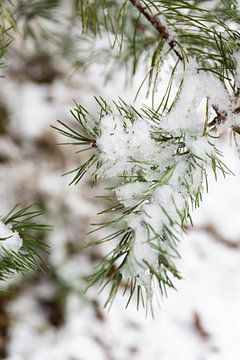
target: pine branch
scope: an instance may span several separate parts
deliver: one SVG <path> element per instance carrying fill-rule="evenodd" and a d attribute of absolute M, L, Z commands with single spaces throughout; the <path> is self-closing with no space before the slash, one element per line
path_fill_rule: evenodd
<path fill-rule="evenodd" d="M 111 194 L 106 198 L 112 204 L 98 215 L 107 215 L 115 213 L 113 220 L 104 221 L 97 224 L 91 224 L 96 228 L 91 232 L 118 225 L 118 229 L 91 244 L 95 246 L 107 242 L 114 242 L 113 249 L 99 265 L 88 279 L 88 286 L 99 283 L 103 288 L 111 283 L 110 294 L 105 305 L 111 304 L 120 285 L 125 282 L 126 292 L 129 291 L 129 302 L 135 292 L 145 290 L 146 302 L 151 296 L 151 282 L 153 278 L 157 281 L 161 294 L 165 295 L 168 287 L 174 287 L 173 279 L 180 279 L 181 277 L 174 263 L 179 256 L 177 249 L 177 244 L 184 225 L 186 221 L 191 223 L 191 211 L 200 205 L 205 181 L 207 186 L 206 166 L 211 165 L 216 179 L 220 171 L 225 176 L 229 171 L 220 159 L 221 154 L 215 149 L 214 145 L 208 144 L 208 155 L 191 149 L 186 139 L 189 135 L 186 130 L 181 130 L 178 136 L 162 128 L 161 121 L 154 119 L 155 113 L 144 109 L 139 110 L 122 102 L 115 102 L 113 108 L 102 99 L 96 99 L 100 108 L 98 120 L 94 118 L 86 109 L 84 120 L 80 123 L 81 129 L 73 131 L 81 136 L 81 131 L 88 133 L 94 124 L 96 140 L 93 147 L 86 147 L 87 151 L 93 152 L 86 164 L 80 166 L 77 170 L 80 174 L 75 176 L 72 182 L 78 182 L 87 169 L 89 161 L 94 158 L 96 169 L 93 173 L 94 180 L 107 179 L 113 177 L 119 180 L 116 185 L 106 189 Z M 134 136 L 134 127 L 141 123 L 150 123 L 148 136 L 156 143 L 155 153 L 149 162 L 144 158 L 147 154 L 138 154 L 141 144 L 137 145 L 137 140 Z M 156 225 L 151 219 L 154 214 L 148 214 L 148 206 L 157 191 L 170 191 L 173 177 L 175 177 L 174 186 L 179 186 L 179 190 L 172 193 L 166 204 L 163 199 L 160 205 L 154 212 L 159 211 L 159 217 L 163 222 L 161 229 L 157 230 Z M 135 243 L 140 242 L 148 244 L 149 251 L 155 253 L 157 257 L 156 264 L 152 263 L 146 259 L 135 258 Z M 126 142 L 121 147 L 128 147 L 135 155 L 129 155 L 119 168 L 119 164 L 123 161 L 114 146 L 123 140 L 126 135 Z M 80 106 L 75 107 L 74 117 L 78 123 L 82 111 Z M 187 166 L 183 173 L 178 174 L 176 170 L 181 162 L 186 162 Z M 138 230 L 133 227 L 131 219 L 136 219 L 138 224 L 138 217 L 142 240 L 139 237 Z M 164 152 L 167 148 L 170 152 L 164 166 L 160 159 L 164 159 Z M 111 137 L 104 138 L 107 124 L 109 124 Z M 121 128 L 121 120 L 124 131 L 123 137 L 118 137 L 119 125 Z M 136 185 L 144 189 L 131 193 L 131 189 Z M 129 195 L 125 196 L 121 189 L 129 188 Z M 65 136 L 72 136 L 69 128 L 69 133 L 59 132 Z M 181 200 L 176 194 L 184 194 Z M 150 171 L 152 180 L 147 179 Z M 193 142 L 198 141 L 193 134 Z M 149 276 L 149 280 L 140 280 Z M 89 146 L 83 142 L 81 146 Z M 107 156 L 108 150 L 112 155 Z M 202 136 L 203 129 L 198 136 Z M 131 143 L 136 144 L 131 148 Z M 106 148 L 103 147 L 106 140 Z M 115 156 L 117 160 L 111 160 Z M 147 256 L 147 248 L 144 256 Z"/>
<path fill-rule="evenodd" d="M 0 218 L 0 223 L 4 224 L 7 233 L 9 233 L 9 236 L 0 239 L 0 280 L 5 280 L 17 273 L 24 275 L 31 270 L 35 270 L 40 267 L 41 268 L 45 262 L 44 260 L 44 256 L 47 252 L 48 248 L 47 244 L 41 240 L 44 233 L 52 229 L 50 226 L 36 222 L 35 219 L 37 219 L 44 214 L 42 210 L 34 210 L 32 205 L 19 210 L 17 205 L 8 214 Z M 15 237 L 19 240 L 19 245 L 15 244 L 14 247 L 15 250 L 12 249 L 13 244 L 7 242 Z"/>
<path fill-rule="evenodd" d="M 174 281 L 180 278 L 175 262 L 179 256 L 178 243 L 186 222 L 192 223 L 191 212 L 201 204 L 203 191 L 208 189 L 207 168 L 211 168 L 216 179 L 221 173 L 224 177 L 231 172 L 223 162 L 221 153 L 217 148 L 217 137 L 221 135 L 223 124 L 233 129 L 236 136 L 239 132 L 239 90 L 240 86 L 239 51 L 240 34 L 238 30 L 239 18 L 234 0 L 213 1 L 210 8 L 204 6 L 205 0 L 188 1 L 184 0 L 127 0 L 123 1 L 97 0 L 88 1 L 78 0 L 75 4 L 74 25 L 79 19 L 83 36 L 72 36 L 71 32 L 57 29 L 54 34 L 46 30 L 41 20 L 54 21 L 54 7 L 45 7 L 45 1 L 40 4 L 30 1 L 13 12 L 13 21 L 22 21 L 27 34 L 39 45 L 39 40 L 48 39 L 54 46 L 54 53 L 60 51 L 67 56 L 74 53 L 74 63 L 85 67 L 96 61 L 104 60 L 104 64 L 109 63 L 110 50 L 117 49 L 112 56 L 114 65 L 132 62 L 133 76 L 141 59 L 148 59 L 149 69 L 139 89 L 139 93 L 145 81 L 149 78 L 149 93 L 152 97 L 152 106 L 138 109 L 121 100 L 110 105 L 101 97 L 96 99 L 99 107 L 99 114 L 95 117 L 87 110 L 77 103 L 72 113 L 78 128 L 73 128 L 61 121 L 53 128 L 68 139 L 66 144 L 79 146 L 81 151 L 90 152 L 86 161 L 68 174 L 74 174 L 70 184 L 78 184 L 84 174 L 91 168 L 94 182 L 106 180 L 108 184 L 106 200 L 110 203 L 98 216 L 106 216 L 97 224 L 93 224 L 94 230 L 111 229 L 103 238 L 96 241 L 93 246 L 112 241 L 112 249 L 88 280 L 92 284 L 98 282 L 104 287 L 110 284 L 109 305 L 114 298 L 120 286 L 124 286 L 130 293 L 128 304 L 136 291 L 138 303 L 146 295 L 146 302 L 151 298 L 154 281 L 158 283 L 160 291 L 164 296 L 168 287 L 174 287 Z M 19 258 L 19 254 L 12 254 L 8 264 L 19 271 L 34 267 L 35 256 L 27 255 L 33 247 L 32 234 L 24 239 L 28 247 L 24 256 Z M 30 221 L 35 214 L 27 211 L 26 223 L 12 218 L 12 228 L 20 234 L 23 225 L 27 230 L 38 230 L 38 226 Z M 162 68 L 167 68 L 167 85 L 160 100 L 155 96 Z M 101 36 L 109 41 L 109 48 L 99 49 L 98 41 Z M 202 117 L 200 121 L 197 111 L 204 102 L 205 110 L 199 110 Z M 211 109 L 215 109 L 216 117 L 212 116 Z M 71 51 L 79 47 L 79 53 Z"/>
<path fill-rule="evenodd" d="M 145 17 L 155 28 L 164 40 L 168 40 L 170 36 L 168 31 L 165 25 L 164 26 L 158 16 L 155 16 L 150 13 L 147 9 L 147 8 L 143 6 L 141 1 L 139 0 L 129 0 L 132 4 L 134 6 L 138 9 L 141 14 L 145 16 Z"/>
<path fill-rule="evenodd" d="M 133 6 L 137 8 L 142 15 L 149 21 L 158 32 L 163 39 L 167 41 L 170 47 L 175 53 L 180 60 L 183 60 L 183 58 L 179 51 L 175 49 L 176 43 L 172 38 L 169 42 L 170 34 L 166 27 L 161 21 L 159 17 L 160 16 L 153 15 L 148 11 L 146 7 L 145 8 L 140 0 L 129 0 L 132 4 Z"/>

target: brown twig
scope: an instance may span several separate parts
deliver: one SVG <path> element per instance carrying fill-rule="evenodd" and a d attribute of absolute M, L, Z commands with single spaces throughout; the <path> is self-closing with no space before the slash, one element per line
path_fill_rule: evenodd
<path fill-rule="evenodd" d="M 194 328 L 195 328 L 197 332 L 204 341 L 205 341 L 209 340 L 211 336 L 210 335 L 206 330 L 203 324 L 202 319 L 199 313 L 198 312 L 194 312 L 193 317 Z"/>
<path fill-rule="evenodd" d="M 216 126 L 225 123 L 227 119 L 227 112 L 223 111 L 219 111 L 219 109 L 215 106 L 213 104 L 213 109 L 215 110 L 216 114 L 216 115 L 213 120 L 209 123 L 208 122 L 208 127 L 212 129 L 210 130 L 216 130 Z M 240 134 L 240 126 L 236 125 L 231 125 L 232 130 L 237 133 Z M 240 107 L 239 109 L 238 107 L 233 110 L 233 114 L 238 114 L 240 111 Z"/>
<path fill-rule="evenodd" d="M 205 231 L 212 236 L 213 239 L 219 243 L 230 248 L 235 249 L 240 249 L 240 241 L 235 241 L 224 238 L 217 230 L 213 225 L 209 224 L 201 228 Z"/>
<path fill-rule="evenodd" d="M 176 43 L 174 40 L 170 40 L 170 34 L 168 30 L 164 24 L 163 24 L 158 16 L 152 14 L 148 11 L 146 7 L 145 8 L 140 0 L 129 0 L 135 8 L 136 7 L 139 11 L 153 26 L 156 29 L 163 39 L 167 41 L 170 47 L 178 57 L 180 60 L 184 60 L 181 54 L 175 49 Z"/>
<path fill-rule="evenodd" d="M 205 225 L 197 227 L 196 226 L 192 228 L 191 228 L 187 226 L 185 228 L 186 230 L 197 231 L 203 231 L 209 234 L 213 240 L 220 244 L 229 248 L 235 249 L 238 250 L 240 249 L 240 241 L 238 240 L 234 241 L 226 238 L 217 231 L 216 227 L 212 224 L 211 225 L 210 223 Z"/>

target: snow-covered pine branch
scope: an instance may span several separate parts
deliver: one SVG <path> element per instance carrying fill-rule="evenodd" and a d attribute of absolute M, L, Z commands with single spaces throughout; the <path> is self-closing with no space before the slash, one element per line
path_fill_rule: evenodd
<path fill-rule="evenodd" d="M 52 51 L 68 60 L 77 68 L 85 68 L 95 62 L 107 63 L 113 66 L 130 65 L 134 76 L 138 70 L 138 65 L 144 62 L 148 69 L 145 79 L 149 84 L 148 96 L 152 98 L 152 107 L 138 109 L 121 101 L 112 106 L 108 104 L 101 98 L 97 99 L 100 109 L 99 116 L 94 116 L 78 104 L 72 113 L 82 129 L 76 130 L 61 122 L 58 130 L 73 143 L 84 146 L 90 153 L 88 160 L 74 171 L 72 183 L 77 184 L 89 168 L 96 166 L 93 175 L 95 181 L 103 180 L 112 183 L 108 198 L 113 201 L 103 214 L 115 213 L 115 217 L 101 223 L 99 227 L 116 226 L 115 230 L 95 243 L 114 240 L 113 251 L 99 266 L 89 280 L 89 284 L 99 281 L 103 283 L 113 281 L 109 299 L 113 298 L 123 278 L 126 286 L 130 288 L 130 298 L 135 290 L 146 289 L 148 299 L 152 290 L 152 279 L 156 278 L 163 293 L 167 286 L 173 286 L 173 277 L 181 277 L 174 262 L 178 254 L 177 246 L 185 221 L 191 221 L 191 209 L 199 206 L 203 192 L 207 187 L 207 167 L 212 167 L 216 178 L 218 173 L 231 173 L 222 161 L 222 154 L 217 150 L 219 137 L 226 128 L 232 129 L 238 146 L 240 129 L 239 118 L 240 70 L 239 66 L 240 40 L 239 26 L 240 20 L 238 0 L 191 1 L 179 0 L 120 0 L 110 1 L 106 0 L 74 1 L 71 7 L 72 13 L 66 14 L 66 19 L 56 31 L 52 32 L 51 21 L 57 21 L 57 11 L 65 2 L 57 1 L 53 3 L 29 1 L 13 2 L 3 0 L 0 6 L 0 58 L 10 39 L 14 39 L 16 31 L 24 33 L 25 41 L 30 43 L 30 48 L 35 45 L 45 53 Z M 158 89 L 163 86 L 162 77 L 168 78 L 167 85 L 160 99 Z M 18 253 L 22 252 L 25 239 Z"/>
<path fill-rule="evenodd" d="M 209 7 L 204 6 L 204 1 L 192 2 L 180 1 L 131 1 L 114 2 L 113 6 L 120 8 L 118 19 L 113 17 L 112 24 L 116 19 L 117 31 L 113 31 L 116 40 L 121 27 L 121 54 L 125 57 L 129 39 L 124 32 L 129 30 L 129 25 L 127 9 L 135 10 L 135 16 L 139 18 L 135 23 L 135 50 L 139 46 L 152 27 L 156 31 L 153 44 L 145 49 L 145 54 L 153 52 L 150 71 L 150 86 L 154 94 L 160 84 L 159 73 L 166 63 L 170 69 L 168 73 L 169 81 L 165 92 L 156 105 L 154 100 L 152 108 L 135 109 L 133 105 L 120 101 L 111 106 L 101 98 L 97 99 L 100 109 L 98 119 L 78 104 L 72 113 L 80 126 L 80 130 L 74 130 L 61 121 L 58 130 L 61 134 L 70 138 L 72 143 L 85 146 L 91 153 L 89 159 L 76 170 L 72 183 L 77 184 L 86 171 L 94 165 L 93 177 L 96 181 L 113 180 L 107 199 L 112 199 L 113 203 L 100 214 L 116 214 L 109 220 L 98 224 L 99 228 L 116 225 L 116 231 L 99 240 L 97 244 L 114 240 L 112 253 L 103 261 L 89 279 L 90 285 L 96 282 L 103 284 L 112 283 L 108 302 L 113 299 L 122 280 L 130 290 L 130 299 L 135 289 L 140 300 L 142 289 L 146 291 L 147 299 L 151 298 L 154 277 L 158 282 L 161 292 L 165 293 L 167 286 L 174 287 L 173 279 L 181 277 L 176 267 L 175 260 L 178 256 L 177 244 L 181 236 L 184 224 L 191 219 L 191 211 L 200 205 L 203 191 L 208 190 L 207 177 L 207 169 L 211 166 L 216 178 L 220 172 L 224 175 L 231 173 L 222 160 L 222 155 L 217 147 L 219 137 L 226 128 L 233 129 L 237 134 L 239 123 L 239 62 L 240 40 L 238 11 L 236 2 L 226 3 L 215 0 Z M 81 1 L 82 5 L 88 7 L 88 11 L 93 11 L 92 4 Z M 110 5 L 105 4 L 105 14 L 112 14 Z M 149 30 L 140 33 L 139 27 L 140 22 Z M 101 15 L 95 18 L 101 29 Z M 89 24 L 83 29 L 87 39 Z"/>
<path fill-rule="evenodd" d="M 16 231 L 12 231 L 9 227 L 2 222 L 0 222 L 0 254 L 1 258 L 7 251 L 11 251 L 18 252 L 22 245 L 22 240 L 19 235 Z"/>
<path fill-rule="evenodd" d="M 36 223 L 35 219 L 40 217 L 44 213 L 40 210 L 34 210 L 32 206 L 21 209 L 17 206 L 6 215 L 0 217 L 0 292 L 7 284 L 4 280 L 14 276 L 17 273 L 24 274 L 30 270 L 34 270 L 42 266 L 44 262 L 42 256 L 46 254 L 47 246 L 41 239 L 44 232 L 51 228 L 47 225 Z M 6 64 L 4 57 L 8 47 L 13 37 L 13 33 L 17 25 L 12 9 L 13 4 L 8 1 L 7 2 L 3 1 L 0 5 L 0 67 Z"/>
<path fill-rule="evenodd" d="M 6 215 L 0 218 L 0 280 L 5 280 L 17 273 L 24 274 L 30 270 L 34 270 L 40 267 L 44 264 L 44 254 L 46 254 L 47 248 L 47 244 L 42 239 L 44 232 L 50 230 L 49 226 L 35 222 L 36 219 L 44 213 L 40 210 L 34 210 L 32 206 L 28 206 L 28 207 L 20 209 L 17 206 Z M 4 282 L 0 285 L 3 289 L 6 284 Z"/>

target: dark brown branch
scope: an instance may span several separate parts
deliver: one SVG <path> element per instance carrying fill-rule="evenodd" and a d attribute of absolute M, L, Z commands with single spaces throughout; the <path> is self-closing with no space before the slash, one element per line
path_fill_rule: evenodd
<path fill-rule="evenodd" d="M 194 312 L 193 317 L 194 328 L 195 328 L 197 332 L 204 341 L 210 340 L 211 336 L 210 335 L 206 330 L 203 324 L 202 318 L 198 312 Z"/>
<path fill-rule="evenodd" d="M 223 111 L 219 111 L 217 107 L 214 104 L 213 107 L 214 111 L 215 109 L 216 115 L 212 121 L 208 124 L 208 127 L 212 128 L 213 131 L 217 125 L 224 124 L 226 122 L 227 114 L 227 113 Z"/>
<path fill-rule="evenodd" d="M 167 41 L 171 49 L 173 50 L 180 60 L 184 60 L 181 54 L 175 49 L 176 43 L 174 40 L 170 40 L 170 35 L 168 30 L 164 24 L 161 21 L 159 17 L 150 13 L 143 5 L 141 1 L 139 0 L 129 0 L 135 8 L 136 7 L 139 11 L 153 26 L 156 29 L 163 39 Z"/>
<path fill-rule="evenodd" d="M 162 24 L 159 18 L 160 17 L 155 16 L 148 12 L 148 10 L 142 5 L 141 1 L 137 0 L 129 0 L 139 11 L 139 12 L 145 16 L 147 20 L 151 23 L 160 34 L 163 39 L 168 40 L 169 38 L 169 33 L 165 26 Z"/>
<path fill-rule="evenodd" d="M 213 109 L 215 110 L 216 114 L 216 115 L 214 118 L 208 125 L 209 128 L 214 131 L 217 127 L 217 125 L 223 124 L 226 122 L 227 118 L 227 113 L 223 111 L 219 111 L 217 107 L 213 105 Z M 232 125 L 231 127 L 233 131 L 239 134 L 240 134 L 240 126 L 236 125 Z M 240 112 L 240 108 L 238 107 L 233 110 L 234 115 L 235 114 L 237 114 Z"/>

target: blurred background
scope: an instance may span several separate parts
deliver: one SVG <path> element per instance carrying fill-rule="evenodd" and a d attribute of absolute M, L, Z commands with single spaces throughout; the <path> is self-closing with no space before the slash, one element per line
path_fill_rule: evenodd
<path fill-rule="evenodd" d="M 94 196 L 102 194 L 104 184 L 93 187 L 91 177 L 87 174 L 77 186 L 68 186 L 70 179 L 61 175 L 78 166 L 85 154 L 76 154 L 76 148 L 56 145 L 63 140 L 51 126 L 59 119 L 74 126 L 70 111 L 73 107 L 73 100 L 82 104 L 94 113 L 97 108 L 93 97 L 98 94 L 111 101 L 120 96 L 127 102 L 131 103 L 145 74 L 144 64 L 140 66 L 134 80 L 128 81 L 128 71 L 122 67 L 116 71 L 106 55 L 101 61 L 92 61 L 84 72 L 78 61 L 83 55 L 87 45 L 80 42 L 79 49 L 73 44 L 78 28 L 71 18 L 71 8 L 63 1 L 62 7 L 55 15 L 55 23 L 49 20 L 47 15 L 36 17 L 31 11 L 23 15 L 28 17 L 8 49 L 5 68 L 1 69 L 0 90 L 0 214 L 4 214 L 17 204 L 26 205 L 37 202 L 45 211 L 43 222 L 53 225 L 54 229 L 41 239 L 50 245 L 45 272 L 39 271 L 31 273 L 23 279 L 19 275 L 2 285 L 9 293 L 0 299 L 0 359 L 15 360 L 236 360 L 240 358 L 240 161 L 228 133 L 221 138 L 221 147 L 225 154 L 225 161 L 235 175 L 216 181 L 209 171 L 210 192 L 204 196 L 202 207 L 193 214 L 194 228 L 188 228 L 179 247 L 182 258 L 178 263 L 184 279 L 175 284 L 177 291 L 169 291 L 167 299 L 154 299 L 154 318 L 143 309 L 137 311 L 134 298 L 125 310 L 126 300 L 119 292 L 109 312 L 103 307 L 107 291 L 100 293 L 97 286 L 84 293 L 86 277 L 106 252 L 105 248 L 95 247 L 81 250 L 81 243 L 101 237 L 97 232 L 87 236 L 92 224 L 97 221 L 97 213 L 104 205 Z M 51 27 L 53 41 L 38 41 L 40 32 Z M 137 104 L 147 103 L 144 89 L 138 97 Z M 97 45 L 102 48 L 107 45 L 102 42 Z M 91 58 L 85 57 L 84 62 L 90 62 Z M 57 31 L 61 28 L 61 37 Z"/>

